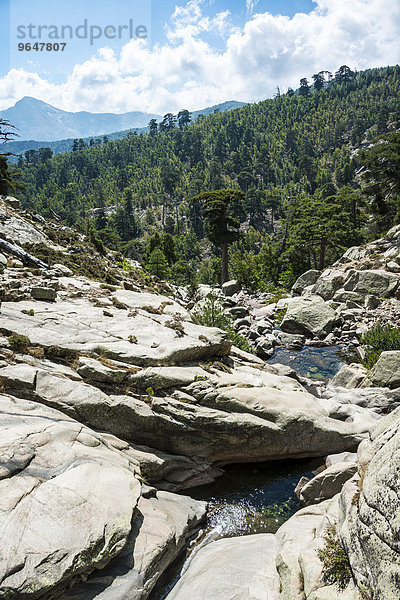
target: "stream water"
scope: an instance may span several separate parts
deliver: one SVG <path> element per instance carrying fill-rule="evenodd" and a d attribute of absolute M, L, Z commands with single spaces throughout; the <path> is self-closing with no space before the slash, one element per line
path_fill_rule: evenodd
<path fill-rule="evenodd" d="M 300 508 L 300 504 L 294 492 L 295 487 L 302 476 L 311 477 L 324 462 L 322 458 L 285 461 L 278 461 L 263 463 L 226 465 L 223 475 L 210 484 L 190 489 L 184 492 L 196 499 L 208 501 L 208 510 L 203 539 L 186 557 L 183 563 L 182 558 L 168 569 L 153 591 L 150 600 L 164 600 L 179 579 L 188 567 L 193 557 L 201 547 L 213 540 L 221 538 L 261 533 L 273 533 Z M 278 348 L 269 362 L 284 364 L 293 368 L 299 375 L 313 379 L 326 380 L 332 378 L 342 366 L 339 346 L 322 348 L 306 347 L 298 351 Z"/>
<path fill-rule="evenodd" d="M 298 375 L 311 379 L 322 380 L 326 380 L 332 378 L 340 369 L 344 364 L 341 359 L 341 349 L 339 346 L 323 347 L 321 348 L 317 347 L 304 346 L 301 350 L 290 350 L 286 348 L 277 348 L 268 363 L 272 364 L 277 363 L 289 366 L 295 370 Z"/>

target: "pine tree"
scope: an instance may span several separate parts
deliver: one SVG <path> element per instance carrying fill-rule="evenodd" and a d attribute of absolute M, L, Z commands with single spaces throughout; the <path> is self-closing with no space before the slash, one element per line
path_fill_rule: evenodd
<path fill-rule="evenodd" d="M 239 222 L 228 215 L 228 209 L 229 205 L 234 203 L 243 202 L 245 198 L 245 194 L 241 190 L 223 189 L 207 192 L 203 192 L 194 198 L 193 201 L 201 201 L 203 204 L 203 213 L 206 218 L 208 226 L 208 237 L 213 244 L 221 247 L 222 255 L 222 262 L 221 283 L 225 282 L 229 279 L 228 270 L 228 245 L 239 238 Z"/>

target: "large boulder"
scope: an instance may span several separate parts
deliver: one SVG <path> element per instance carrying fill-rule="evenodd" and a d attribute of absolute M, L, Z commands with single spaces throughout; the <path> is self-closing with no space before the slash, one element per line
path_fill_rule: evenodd
<path fill-rule="evenodd" d="M 293 295 L 301 295 L 305 288 L 311 285 L 315 284 L 321 272 L 316 270 L 310 270 L 300 275 L 300 276 L 293 285 L 291 290 Z"/>
<path fill-rule="evenodd" d="M 232 280 L 222 284 L 222 291 L 225 296 L 232 296 L 237 293 L 241 290 L 241 284 L 236 280 Z"/>
<path fill-rule="evenodd" d="M 184 496 L 153 490 L 140 498 L 137 507 L 138 515 L 126 545 L 118 557 L 103 569 L 92 574 L 87 581 L 75 585 L 61 596 L 58 600 L 146 600 L 160 576 L 165 570 L 178 556 L 185 546 L 186 541 L 195 531 L 205 514 L 206 504 Z"/>
<path fill-rule="evenodd" d="M 325 300 L 332 299 L 336 291 L 340 289 L 345 281 L 346 275 L 343 270 L 335 269 L 326 269 L 320 276 L 316 282 L 313 288 L 313 293 L 320 296 Z"/>
<path fill-rule="evenodd" d="M 305 505 L 316 504 L 331 498 L 340 492 L 345 482 L 349 480 L 357 471 L 357 464 L 354 462 L 340 462 L 333 464 L 323 471 L 318 474 L 302 487 L 299 496 L 300 501 Z"/>
<path fill-rule="evenodd" d="M 319 296 L 304 297 L 295 298 L 288 305 L 287 311 L 281 324 L 281 330 L 288 333 L 304 335 L 310 337 L 324 337 L 332 331 L 337 321 L 337 317 L 335 311 Z"/>
<path fill-rule="evenodd" d="M 397 600 L 399 596 L 400 566 L 400 519 L 400 489 L 399 460 L 400 436 L 400 408 L 380 420 L 370 433 L 370 439 L 362 443 L 358 453 L 360 481 L 351 480 L 345 484 L 341 497 L 341 536 L 345 544 L 354 575 L 360 588 L 365 590 L 373 599 Z"/>
<path fill-rule="evenodd" d="M 400 350 L 396 351 L 390 351 L 382 352 L 378 360 L 368 375 L 368 380 L 374 385 L 382 387 L 396 388 L 400 387 Z"/>
<path fill-rule="evenodd" d="M 100 436 L 59 412 L 35 403 L 2 395 L 0 407 L 0 445 L 1 449 L 0 476 L 0 542 L 2 550 L 0 560 L 0 596 L 12 599 L 37 598 L 57 589 L 61 590 L 71 581 L 104 566 L 122 550 L 128 538 L 141 491 L 137 467 L 119 453 L 109 448 Z"/>
<path fill-rule="evenodd" d="M 276 543 L 275 536 L 271 534 L 256 535 L 222 539 L 208 544 L 200 549 L 190 560 L 189 567 L 169 594 L 166 600 L 233 600 L 279 600 L 279 578 L 275 566 Z"/>
<path fill-rule="evenodd" d="M 389 297 L 394 295 L 400 284 L 400 275 L 379 270 L 364 270 L 362 271 L 350 271 L 348 276 L 343 286 L 345 290 L 356 292 L 366 296 L 366 295 L 371 294 L 381 297 Z"/>

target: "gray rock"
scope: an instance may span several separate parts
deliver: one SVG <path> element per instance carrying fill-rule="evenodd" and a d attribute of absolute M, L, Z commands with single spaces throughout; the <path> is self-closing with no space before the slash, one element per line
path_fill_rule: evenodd
<path fill-rule="evenodd" d="M 364 302 L 364 296 L 363 294 L 352 291 L 340 289 L 333 295 L 333 301 L 340 303 L 347 303 L 347 301 L 352 301 L 359 304 Z"/>
<path fill-rule="evenodd" d="M 36 286 L 38 287 L 32 287 L 31 290 L 31 297 L 37 300 L 54 301 L 56 298 L 57 294 L 56 290 L 52 287 L 42 287 Z"/>
<path fill-rule="evenodd" d="M 302 487 L 299 497 L 301 502 L 305 505 L 317 504 L 323 501 L 331 498 L 340 492 L 345 482 L 349 480 L 357 471 L 357 465 L 355 462 L 351 463 L 347 462 L 336 462 L 318 474 Z"/>
<path fill-rule="evenodd" d="M 381 301 L 377 297 L 372 294 L 367 294 L 365 298 L 365 300 L 364 305 L 366 309 L 371 309 L 373 310 L 377 308 L 381 303 Z"/>
<path fill-rule="evenodd" d="M 325 300 L 332 299 L 334 295 L 342 286 L 346 276 L 345 272 L 341 270 L 327 269 L 320 276 L 315 284 L 313 288 L 313 294 L 319 295 Z"/>
<path fill-rule="evenodd" d="M 250 317 L 246 317 L 248 318 L 240 318 L 234 321 L 233 325 L 235 329 L 238 329 L 242 327 L 250 327 L 252 323 L 252 321 Z"/>
<path fill-rule="evenodd" d="M 344 284 L 344 289 L 360 293 L 365 295 L 372 294 L 381 297 L 391 297 L 399 287 L 400 277 L 396 274 L 378 270 L 365 270 L 363 271 L 354 271 L 350 273 Z"/>
<path fill-rule="evenodd" d="M 71 581 L 104 566 L 123 549 L 130 533 L 141 488 L 137 475 L 137 467 L 115 450 L 111 450 L 100 436 L 59 412 L 41 405 L 2 395 L 0 410 L 1 481 L 0 540 L 2 550 L 0 564 L 0 596 L 12 599 L 39 597 L 64 588 Z"/>
<path fill-rule="evenodd" d="M 339 387 L 352 388 L 357 388 L 366 378 L 368 370 L 360 364 L 355 363 L 348 365 L 344 365 L 331 381 L 331 385 Z"/>
<path fill-rule="evenodd" d="M 400 485 L 398 456 L 400 444 L 400 408 L 394 412 L 380 420 L 370 433 L 370 439 L 360 446 L 358 453 L 360 481 L 351 480 L 344 486 L 341 496 L 340 532 L 348 554 L 354 575 L 359 586 L 372 591 L 374 599 L 397 600 L 399 596 L 400 552 L 399 546 L 400 532 L 400 522 L 398 517 L 400 508 Z"/>
<path fill-rule="evenodd" d="M 386 351 L 381 354 L 378 360 L 368 375 L 368 379 L 373 383 L 371 384 L 382 387 L 396 388 L 400 386 L 400 351 Z"/>
<path fill-rule="evenodd" d="M 56 271 L 59 274 L 66 277 L 72 277 L 73 273 L 71 269 L 63 264 L 57 263 L 52 266 L 52 269 Z"/>
<path fill-rule="evenodd" d="M 241 290 L 241 286 L 239 282 L 236 280 L 232 280 L 222 284 L 222 291 L 225 296 L 232 296 L 237 293 Z"/>
<path fill-rule="evenodd" d="M 311 286 L 315 284 L 317 280 L 321 273 L 320 271 L 314 270 L 310 270 L 300 275 L 300 276 L 293 285 L 292 290 L 292 295 L 301 295 L 305 288 L 311 285 Z"/>
<path fill-rule="evenodd" d="M 387 270 L 394 273 L 400 273 L 400 266 L 397 262 L 393 261 L 389 261 L 386 265 Z"/>
<path fill-rule="evenodd" d="M 332 465 L 343 462 L 357 463 L 357 453 L 344 452 L 342 453 L 327 456 L 325 461 L 326 465 L 326 467 L 330 467 Z"/>
<path fill-rule="evenodd" d="M 200 459 L 208 464 L 268 460 L 323 455 L 352 449 L 361 441 L 373 422 L 371 415 L 363 409 L 350 405 L 341 407 L 333 401 L 323 401 L 307 393 L 296 380 L 249 367 L 239 367 L 232 373 L 209 374 L 210 379 L 194 382 L 184 388 L 185 394 L 160 397 L 145 395 L 141 398 L 122 395 L 110 396 L 90 385 L 28 365 L 14 365 L 0 369 L 0 381 L 6 390 L 57 408 L 72 417 L 96 429 L 108 432 L 131 443 L 154 447 L 163 452 Z"/>
<path fill-rule="evenodd" d="M 334 311 L 318 296 L 312 296 L 308 298 L 304 297 L 294 298 L 295 302 L 290 303 L 281 325 L 282 332 L 304 335 L 308 337 L 325 336 L 331 332 L 337 321 L 337 317 Z"/>
<path fill-rule="evenodd" d="M 243 318 L 247 316 L 248 314 L 248 310 L 246 307 L 242 306 L 235 306 L 233 307 L 228 309 L 226 312 L 234 318 Z"/>
<path fill-rule="evenodd" d="M 305 337 L 301 335 L 289 334 L 281 331 L 276 334 L 279 345 L 286 346 L 290 349 L 298 349 L 304 346 L 305 342 Z"/>
<path fill-rule="evenodd" d="M 259 534 L 256 535 L 222 539 L 208 544 L 195 553 L 191 559 L 188 568 L 167 597 L 167 600 L 239 600 L 279 600 L 279 578 L 275 565 L 276 542 L 274 534 Z"/>
<path fill-rule="evenodd" d="M 62 349 L 82 353 L 95 354 L 137 365 L 155 365 L 176 364 L 228 354 L 231 346 L 227 333 L 218 329 L 199 326 L 189 321 L 190 317 L 184 309 L 175 303 L 164 305 L 169 300 L 159 296 L 148 294 L 139 294 L 125 290 L 120 290 L 114 295 L 132 309 L 132 316 L 125 310 L 112 309 L 115 318 L 111 319 L 103 314 L 103 308 L 93 306 L 87 299 L 75 299 L 67 301 L 58 301 L 54 307 L 46 303 L 35 302 L 35 316 L 26 315 L 20 312 L 32 308 L 32 302 L 2 303 L 2 326 L 13 333 L 27 335 L 33 344 L 49 347 L 56 345 Z M 167 323 L 173 321 L 174 311 L 182 321 L 184 335 L 180 336 L 174 328 L 166 327 Z M 164 314 L 149 312 L 148 308 L 161 312 L 159 306 L 164 306 Z M 131 343 L 135 337 L 137 343 Z"/>
<path fill-rule="evenodd" d="M 100 571 L 96 571 L 87 581 L 74 586 L 59 598 L 59 600 L 88 600 L 92 598 L 98 600 L 146 600 L 161 574 L 178 556 L 185 546 L 185 542 L 197 529 L 205 514 L 206 504 L 187 497 L 160 491 L 145 496 L 140 497 L 137 508 L 138 516 L 134 524 L 126 545 L 116 560 Z"/>

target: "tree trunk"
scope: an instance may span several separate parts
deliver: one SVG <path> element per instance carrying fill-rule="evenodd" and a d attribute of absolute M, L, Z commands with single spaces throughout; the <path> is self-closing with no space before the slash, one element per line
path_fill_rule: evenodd
<path fill-rule="evenodd" d="M 0 238 L 0 249 L 1 249 L 15 256 L 22 261 L 24 265 L 33 266 L 39 268 L 48 269 L 49 265 L 31 255 L 18 246 L 16 246 Z"/>
<path fill-rule="evenodd" d="M 228 270 L 228 245 L 229 244 L 226 243 L 222 244 L 222 269 L 221 280 L 221 284 L 225 283 L 229 279 Z"/>
<path fill-rule="evenodd" d="M 320 251 L 319 256 L 319 264 L 318 268 L 321 272 L 324 268 L 325 259 L 326 245 L 326 241 L 321 241 Z"/>

